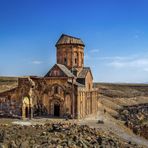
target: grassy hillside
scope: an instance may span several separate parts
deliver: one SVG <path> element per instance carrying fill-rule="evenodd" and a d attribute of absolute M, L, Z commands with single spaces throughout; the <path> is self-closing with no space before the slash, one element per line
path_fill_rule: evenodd
<path fill-rule="evenodd" d="M 123 84 L 119 84 L 103 83 L 95 83 L 94 85 L 99 88 L 99 92 L 103 95 L 108 97 L 117 98 L 117 97 L 120 98 L 124 98 L 122 97 L 128 98 L 142 96 L 148 96 L 148 84 L 125 84 L 127 83 Z"/>
<path fill-rule="evenodd" d="M 3 92 L 8 90 L 17 86 L 18 78 L 16 77 L 0 77 L 0 92 Z"/>
<path fill-rule="evenodd" d="M 99 89 L 99 103 L 101 103 L 107 110 L 109 112 L 114 115 L 118 114 L 117 111 L 119 109 L 123 108 L 123 106 L 132 106 L 132 105 L 148 103 L 148 84 L 120 84 L 102 83 L 97 83 L 93 84 Z"/>

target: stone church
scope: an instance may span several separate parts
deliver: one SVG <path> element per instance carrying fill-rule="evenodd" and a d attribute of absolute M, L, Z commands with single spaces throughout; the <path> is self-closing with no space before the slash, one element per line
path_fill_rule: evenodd
<path fill-rule="evenodd" d="M 62 34 L 55 46 L 56 46 L 57 63 L 50 69 L 44 77 L 28 76 L 30 77 L 18 77 L 18 86 L 8 91 L 4 92 L 0 94 L 0 111 L 10 116 L 25 118 L 30 118 L 38 116 L 57 117 L 63 117 L 68 116 L 72 118 L 84 118 L 92 114 L 96 114 L 98 106 L 97 105 L 98 92 L 96 88 L 93 87 L 93 76 L 90 67 L 84 67 L 84 48 L 85 46 L 83 42 L 80 38 L 73 37 L 68 35 Z"/>

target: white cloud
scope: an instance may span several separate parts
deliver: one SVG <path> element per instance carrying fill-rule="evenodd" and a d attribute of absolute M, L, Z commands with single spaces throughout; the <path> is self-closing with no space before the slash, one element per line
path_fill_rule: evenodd
<path fill-rule="evenodd" d="M 116 68 L 120 68 L 125 67 L 126 63 L 119 61 L 113 61 L 107 64 L 108 65 Z"/>
<path fill-rule="evenodd" d="M 113 57 L 99 57 L 96 59 L 101 60 L 118 60 L 131 59 L 133 57 L 126 57 L 117 56 Z"/>
<path fill-rule="evenodd" d="M 43 63 L 43 62 L 38 60 L 34 60 L 33 62 L 32 60 L 32 64 L 34 64 L 38 65 Z"/>
<path fill-rule="evenodd" d="M 140 66 L 144 67 L 142 66 L 148 66 L 148 59 L 137 59 L 133 61 L 131 61 L 131 66 L 136 67 L 142 67 Z"/>
<path fill-rule="evenodd" d="M 137 58 L 129 59 L 131 58 L 127 59 L 129 58 L 125 59 L 116 59 L 112 60 L 106 64 L 115 68 L 139 68 L 139 69 L 144 71 L 148 71 L 148 58 L 143 57 L 139 57 Z"/>
<path fill-rule="evenodd" d="M 90 53 L 97 53 L 101 50 L 97 49 L 94 49 L 90 50 Z"/>

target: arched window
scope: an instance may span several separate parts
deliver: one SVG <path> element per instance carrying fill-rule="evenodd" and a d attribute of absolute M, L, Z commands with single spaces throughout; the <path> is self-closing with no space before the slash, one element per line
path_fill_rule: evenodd
<path fill-rule="evenodd" d="M 67 54 L 68 53 L 64 52 L 62 54 L 63 60 L 63 62 L 66 66 L 67 62 Z"/>
<path fill-rule="evenodd" d="M 81 58 L 80 62 L 81 60 L 80 65 L 83 66 L 84 61 L 83 57 L 84 57 L 83 53 L 81 51 L 80 56 L 80 60 Z"/>
<path fill-rule="evenodd" d="M 67 64 L 67 60 L 68 59 L 64 58 L 64 64 Z"/>
<path fill-rule="evenodd" d="M 76 51 L 74 54 L 74 65 L 77 66 L 78 64 L 78 53 Z"/>
<path fill-rule="evenodd" d="M 54 89 L 54 93 L 57 94 L 58 94 L 58 86 L 55 86 Z"/>
<path fill-rule="evenodd" d="M 89 91 L 91 88 L 91 84 L 89 82 Z"/>
<path fill-rule="evenodd" d="M 77 64 L 77 58 L 75 58 L 75 64 Z"/>

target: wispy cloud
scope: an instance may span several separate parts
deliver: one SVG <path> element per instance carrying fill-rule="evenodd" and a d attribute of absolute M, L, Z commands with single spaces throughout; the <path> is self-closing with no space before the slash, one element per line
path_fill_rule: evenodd
<path fill-rule="evenodd" d="M 99 57 L 96 59 L 101 60 L 128 60 L 133 59 L 137 57 L 137 55 L 134 55 L 130 56 L 117 56 L 103 57 Z"/>
<path fill-rule="evenodd" d="M 126 63 L 119 61 L 113 61 L 111 62 L 106 64 L 115 68 L 120 68 L 125 67 Z"/>
<path fill-rule="evenodd" d="M 43 61 L 35 60 L 31 62 L 33 63 L 32 64 L 38 65 L 43 63 Z"/>
<path fill-rule="evenodd" d="M 144 71 L 148 71 L 148 58 L 144 57 L 131 58 L 129 57 L 128 59 L 128 57 L 124 59 L 114 59 L 107 63 L 108 66 L 111 66 L 115 68 L 139 68 L 139 69 Z"/>
<path fill-rule="evenodd" d="M 125 61 L 133 60 L 139 57 L 139 55 L 133 54 L 135 55 L 127 56 L 108 56 L 102 57 L 95 55 L 97 56 L 92 56 L 94 57 L 89 59 L 92 60 L 93 59 L 94 60 L 98 60 L 106 62 L 120 61 L 124 61 L 127 60 Z M 91 55 L 87 55 L 88 57 Z"/>
<path fill-rule="evenodd" d="M 89 52 L 85 52 L 85 57 L 84 55 L 85 60 L 88 60 L 97 59 L 97 55 L 99 55 L 96 53 L 99 53 L 100 49 L 93 49 L 91 50 L 87 51 Z M 93 57 L 93 58 L 92 59 L 92 57 Z"/>
<path fill-rule="evenodd" d="M 93 49 L 89 51 L 91 52 L 89 53 L 97 53 L 101 50 L 99 49 Z"/>

